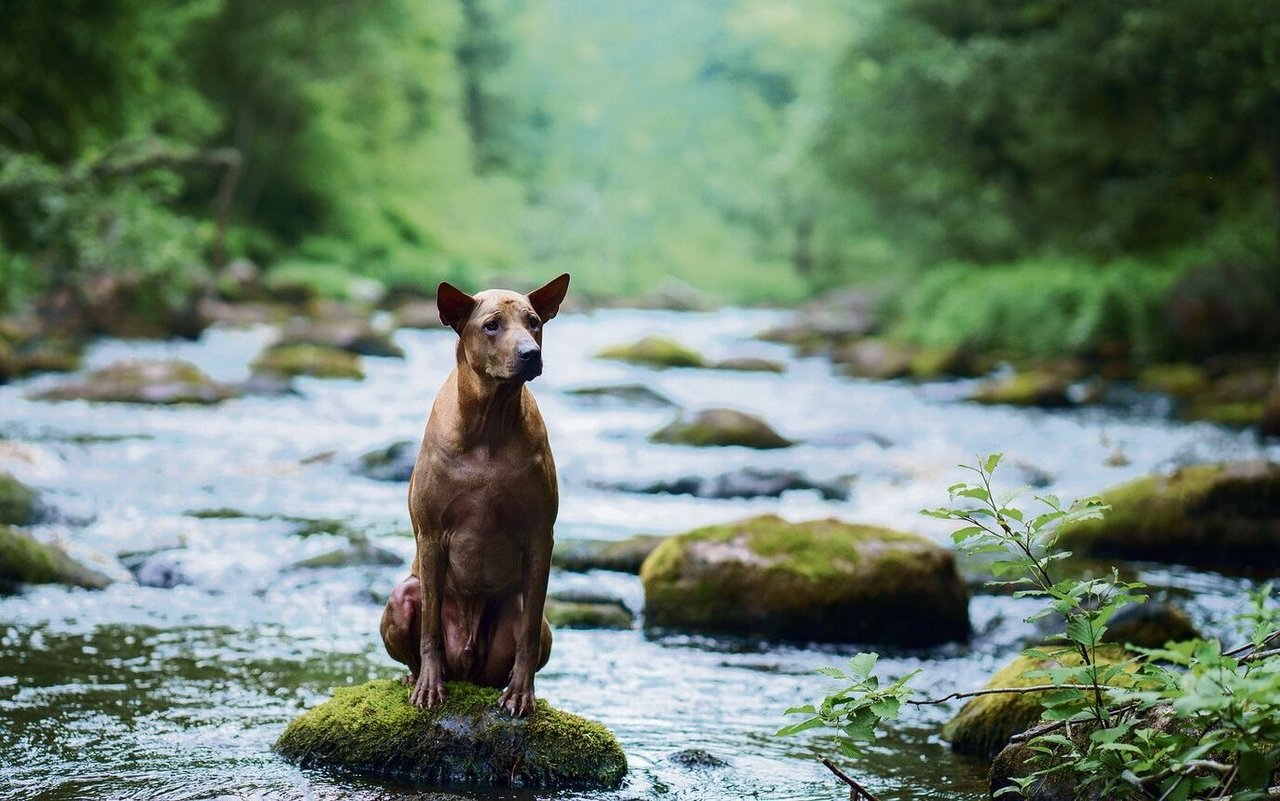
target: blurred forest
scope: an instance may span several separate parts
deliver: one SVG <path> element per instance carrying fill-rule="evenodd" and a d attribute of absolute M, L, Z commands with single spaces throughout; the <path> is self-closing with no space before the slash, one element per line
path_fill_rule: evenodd
<path fill-rule="evenodd" d="M 882 287 L 896 336 L 920 344 L 1020 348 L 1044 355 L 1087 351 L 1119 342 L 1143 360 L 1272 347 L 1280 338 L 1280 16 L 1273 3 L 1248 0 L 859 0 L 705 0 L 654 4 L 637 0 L 354 0 L 317 4 L 286 0 L 0 0 L 0 308 L 92 305 L 95 288 L 126 286 L 135 309 L 173 309 L 206 292 L 228 291 L 226 266 L 246 260 L 265 269 L 266 285 L 341 298 L 430 291 L 436 282 L 528 284 L 570 270 L 578 291 L 598 297 L 639 295 L 676 278 L 724 301 L 789 303 L 849 282 Z"/>

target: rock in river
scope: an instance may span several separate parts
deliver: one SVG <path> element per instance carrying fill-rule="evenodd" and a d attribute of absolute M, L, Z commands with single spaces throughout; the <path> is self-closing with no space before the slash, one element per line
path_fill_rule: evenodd
<path fill-rule="evenodd" d="M 359 356 L 343 349 L 309 344 L 280 344 L 267 348 L 253 361 L 252 366 L 255 375 L 270 375 L 287 377 L 308 376 L 319 378 L 352 379 L 361 380 L 365 377 Z"/>
<path fill-rule="evenodd" d="M 29 525 L 35 523 L 41 515 L 41 505 L 35 491 L 31 489 L 7 472 L 0 472 L 0 525 Z"/>
<path fill-rule="evenodd" d="M 789 447 L 795 443 L 779 434 L 760 417 L 728 408 L 711 408 L 699 412 L 690 420 L 681 415 L 651 436 L 651 440 L 657 442 L 698 446 L 740 446 L 759 449 L 773 449 Z"/>
<path fill-rule="evenodd" d="M 702 355 L 669 338 L 650 336 L 628 345 L 618 345 L 607 348 L 596 354 L 599 358 L 623 361 L 657 368 L 684 367 L 706 367 L 706 361 Z"/>
<path fill-rule="evenodd" d="M 1232 570 L 1273 572 L 1280 567 L 1280 465 L 1255 461 L 1186 466 L 1169 475 L 1151 475 L 1104 491 L 1102 501 L 1112 507 L 1102 519 L 1082 521 L 1063 530 L 1061 543 L 1081 556 L 1154 561 Z"/>
<path fill-rule="evenodd" d="M 43 544 L 24 532 L 0 524 L 0 591 L 11 589 L 16 585 L 58 583 L 93 589 L 100 589 L 110 583 L 110 578 L 80 564 L 55 547 Z"/>
<path fill-rule="evenodd" d="M 401 440 L 384 447 L 368 451 L 360 456 L 354 468 L 357 473 L 368 478 L 381 481 L 408 482 L 415 464 L 420 443 L 416 441 Z"/>
<path fill-rule="evenodd" d="M 214 381 L 192 364 L 177 360 L 137 360 L 118 362 L 90 373 L 80 381 L 56 386 L 32 396 L 40 400 L 78 400 L 146 404 L 213 404 L 238 395 L 240 391 L 235 387 Z"/>
<path fill-rule="evenodd" d="M 387 334 L 376 330 L 364 319 L 342 315 L 337 315 L 316 319 L 299 319 L 287 326 L 283 332 L 280 341 L 281 345 L 310 345 L 326 348 L 335 348 L 359 355 L 402 358 L 404 354 L 402 349 L 392 341 Z"/>
<path fill-rule="evenodd" d="M 535 711 L 525 719 L 514 719 L 497 707 L 499 691 L 459 682 L 446 684 L 446 704 L 431 710 L 419 710 L 408 703 L 408 689 L 396 680 L 377 680 L 360 686 L 335 688 L 333 698 L 293 720 L 274 746 L 280 754 L 305 766 L 318 766 L 427 785 L 500 786 L 546 789 L 607 789 L 619 786 L 627 768 L 625 755 L 613 734 L 597 723 L 553 708 L 544 700 L 539 700 Z"/>
<path fill-rule="evenodd" d="M 560 540 L 555 545 L 552 557 L 553 565 L 563 570 L 574 572 L 585 572 L 596 569 L 638 574 L 644 561 L 659 544 L 667 538 L 663 535 L 638 534 L 621 540 L 602 540 L 578 539 Z"/>
<path fill-rule="evenodd" d="M 917 535 L 830 520 L 793 523 L 770 515 L 699 529 L 668 539 L 647 558 L 640 572 L 645 591 L 645 625 L 698 632 L 756 636 L 799 642 L 872 642 L 911 647 L 968 639 L 968 593 L 956 570 L 952 553 Z"/>
<path fill-rule="evenodd" d="M 848 482 L 814 482 L 797 471 L 781 469 L 763 469 L 747 467 L 709 477 L 697 476 L 686 476 L 674 479 L 649 482 L 623 482 L 595 485 L 630 492 L 653 494 L 666 493 L 718 499 L 764 497 L 779 497 L 785 492 L 796 490 L 816 490 L 825 500 L 846 500 L 849 495 Z"/>

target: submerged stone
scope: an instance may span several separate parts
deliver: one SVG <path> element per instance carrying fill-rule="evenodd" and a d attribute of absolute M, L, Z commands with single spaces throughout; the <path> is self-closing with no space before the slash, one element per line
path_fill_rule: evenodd
<path fill-rule="evenodd" d="M 1102 492 L 1102 501 L 1112 507 L 1102 519 L 1082 521 L 1063 529 L 1061 543 L 1081 556 L 1152 561 L 1242 571 L 1273 571 L 1280 567 L 1280 465 L 1258 461 L 1189 465 L 1169 475 L 1147 476 Z"/>
<path fill-rule="evenodd" d="M 675 494 L 718 499 L 763 497 L 778 497 L 789 491 L 816 491 L 826 500 L 847 500 L 849 493 L 849 482 L 815 482 L 798 471 L 781 469 L 763 469 L 747 467 L 713 476 L 690 476 L 650 482 L 620 482 L 595 485 L 611 489 L 648 494 Z"/>
<path fill-rule="evenodd" d="M 634 614 L 620 602 L 591 602 L 550 599 L 546 601 L 545 614 L 549 622 L 555 627 L 571 629 L 618 630 L 628 630 L 634 626 Z"/>
<path fill-rule="evenodd" d="M 706 367 L 706 361 L 702 355 L 672 339 L 664 337 L 650 336 L 631 344 L 612 346 L 597 353 L 598 358 L 616 360 L 658 368 L 685 367 Z"/>
<path fill-rule="evenodd" d="M 777 361 L 758 357 L 738 356 L 721 360 L 712 365 L 713 369 L 719 370 L 749 372 L 763 372 L 780 374 L 786 372 L 786 365 Z"/>
<path fill-rule="evenodd" d="M 754 636 L 797 642 L 809 641 L 875 643 L 914 647 L 968 639 L 968 593 L 956 569 L 952 553 L 915 534 L 830 520 L 790 523 L 776 516 L 766 515 L 728 524 L 706 527 L 669 538 L 647 558 L 640 572 L 645 591 L 645 626 L 709 633 Z"/>
<path fill-rule="evenodd" d="M 612 402 L 642 406 L 661 407 L 672 407 L 678 404 L 645 384 L 623 384 L 579 387 L 566 390 L 566 394 L 588 401 L 599 403 Z"/>
<path fill-rule="evenodd" d="M 666 539 L 666 535 L 647 535 L 641 534 L 618 540 L 560 540 L 555 544 L 552 557 L 552 565 L 571 572 L 585 572 L 597 569 L 633 574 L 639 574 L 643 562 L 658 545 Z"/>
<path fill-rule="evenodd" d="M 293 720 L 274 746 L 280 754 L 306 767 L 326 767 L 425 785 L 535 788 L 542 789 L 609 789 L 619 787 L 627 769 L 626 758 L 614 735 L 599 724 L 553 708 L 544 700 L 538 701 L 536 710 L 525 719 L 513 718 L 497 707 L 499 690 L 457 682 L 447 683 L 444 706 L 422 711 L 408 703 L 408 688 L 394 680 L 376 680 L 360 686 L 336 688 L 332 698 Z"/>
<path fill-rule="evenodd" d="M 75 561 L 60 549 L 40 542 L 24 532 L 0 524 L 0 590 L 11 589 L 17 585 L 58 583 L 99 590 L 111 582 L 108 577 Z"/>
<path fill-rule="evenodd" d="M 713 446 L 739 446 L 760 449 L 774 449 L 790 447 L 795 443 L 781 435 L 759 416 L 727 408 L 712 408 L 698 412 L 691 420 L 682 415 L 652 435 L 650 439 L 655 442 L 689 445 L 700 447 Z"/>
<path fill-rule="evenodd" d="M 409 482 L 419 450 L 419 441 L 401 440 L 384 447 L 371 450 L 361 455 L 354 466 L 355 472 L 367 478 L 380 481 Z"/>
<path fill-rule="evenodd" d="M 319 378 L 352 379 L 360 380 L 365 378 L 359 355 L 339 348 L 310 344 L 281 344 L 269 347 L 258 356 L 251 365 L 255 374 L 287 377 L 308 376 Z"/>

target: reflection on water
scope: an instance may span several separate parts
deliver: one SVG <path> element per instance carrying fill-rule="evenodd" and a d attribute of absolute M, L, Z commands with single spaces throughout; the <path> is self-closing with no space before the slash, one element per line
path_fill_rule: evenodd
<path fill-rule="evenodd" d="M 420 434 L 433 394 L 453 364 L 452 332 L 400 331 L 407 360 L 366 359 L 367 382 L 303 381 L 301 398 L 248 398 L 213 408 L 161 409 L 30 403 L 21 394 L 56 377 L 0 388 L 0 465 L 41 488 L 62 517 L 36 534 L 65 540 L 76 554 L 128 579 L 116 556 L 161 551 L 178 586 L 165 590 L 123 582 L 99 593 L 44 587 L 0 601 L 0 796 L 20 798 L 470 798 L 294 769 L 269 751 L 285 722 L 336 686 L 397 673 L 376 635 L 379 601 L 405 568 L 291 569 L 290 564 L 345 542 L 339 535 L 294 536 L 297 518 L 334 518 L 408 557 L 403 486 L 354 477 L 350 464 L 363 451 Z M 1010 482 L 1034 472 L 1049 480 L 1048 490 L 1069 497 L 1184 461 L 1260 454 L 1253 438 L 1202 424 L 1177 424 L 1114 408 L 1052 413 L 971 406 L 954 400 L 964 387 L 861 382 L 832 376 L 824 361 L 792 359 L 786 349 L 750 338 L 779 320 L 774 312 L 687 313 L 611 311 L 559 317 L 547 330 L 547 373 L 532 386 L 549 427 L 562 481 L 559 539 L 621 537 L 638 531 L 669 532 L 770 510 L 792 518 L 832 516 L 911 529 L 942 539 L 947 529 L 915 512 L 940 501 L 957 463 L 996 449 L 1008 451 Z M 784 708 L 820 696 L 827 682 L 811 670 L 844 659 L 857 648 L 771 647 L 684 637 L 647 638 L 640 632 L 562 631 L 537 687 L 552 704 L 602 721 L 618 734 L 631 761 L 631 777 L 619 792 L 562 798 L 837 799 L 845 793 L 813 758 L 829 741 L 773 738 Z M 982 797 L 984 770 L 951 755 L 935 734 L 946 708 L 907 709 L 902 725 L 853 768 L 884 799 Z M 645 440 L 673 414 L 661 407 L 585 402 L 563 390 L 606 383 L 645 383 L 688 409 L 725 404 L 762 414 L 783 434 L 806 442 L 782 452 L 662 447 Z M 974 686 L 1010 657 L 1032 630 L 1021 622 L 1028 602 L 983 595 L 971 607 L 977 637 L 971 645 L 884 659 L 890 675 L 924 666 L 921 684 L 931 695 Z M 819 481 L 853 477 L 848 501 L 825 501 L 815 492 L 788 492 L 782 499 L 716 500 L 617 493 L 593 488 L 603 482 L 709 475 L 744 466 L 790 468 Z M 784 375 L 692 370 L 655 371 L 590 358 L 597 349 L 647 333 L 669 333 L 713 358 L 753 354 L 787 362 Z M 131 356 L 172 355 L 191 360 L 219 379 L 238 380 L 272 330 L 212 331 L 200 343 L 101 343 L 90 354 L 91 367 Z M 1146 569 L 1143 578 L 1166 588 L 1209 630 L 1221 631 L 1242 581 L 1184 570 Z M 555 575 L 552 587 L 600 587 L 638 606 L 642 593 L 635 577 Z M 697 770 L 671 763 L 671 753 L 696 746 L 731 762 L 727 769 Z M 183 514 L 198 508 L 234 508 L 256 517 L 208 520 Z M 1103 466 L 1116 446 L 1131 460 L 1123 469 Z M 532 798 L 505 790 L 476 798 Z"/>

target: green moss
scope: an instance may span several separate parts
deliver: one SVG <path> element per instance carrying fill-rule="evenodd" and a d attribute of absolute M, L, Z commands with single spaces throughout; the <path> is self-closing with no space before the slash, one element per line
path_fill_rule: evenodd
<path fill-rule="evenodd" d="M 713 365 L 713 369 L 722 370 L 753 372 L 763 372 L 780 374 L 786 371 L 786 367 L 783 363 L 767 359 L 755 357 L 731 357 L 717 362 Z"/>
<path fill-rule="evenodd" d="M 0 524 L 17 525 L 28 525 L 35 522 L 37 510 L 37 496 L 35 492 L 8 473 L 0 472 Z"/>
<path fill-rule="evenodd" d="M 1210 400 L 1194 402 L 1182 411 L 1182 417 L 1191 420 L 1202 420 L 1228 426 L 1243 427 L 1258 425 L 1263 417 L 1264 403 L 1259 401 L 1217 402 Z"/>
<path fill-rule="evenodd" d="M 885 380 L 904 377 L 910 374 L 912 360 L 915 354 L 915 348 L 899 342 L 876 338 L 866 338 L 838 346 L 833 352 L 831 358 L 846 374 L 858 377 Z"/>
<path fill-rule="evenodd" d="M 305 375 L 320 378 L 361 379 L 365 377 L 360 362 L 360 357 L 344 350 L 308 344 L 276 345 L 266 350 L 255 359 L 251 366 L 255 372 L 272 373 L 289 377 Z"/>
<path fill-rule="evenodd" d="M 632 629 L 634 618 L 631 612 L 618 603 L 589 603 L 553 600 L 549 599 L 546 604 L 545 614 L 548 620 L 553 626 L 572 629 Z"/>
<path fill-rule="evenodd" d="M 0 585 L 60 583 L 89 588 L 102 588 L 110 582 L 106 577 L 77 563 L 61 551 L 39 542 L 28 534 L 0 525 Z"/>
<path fill-rule="evenodd" d="M 446 703 L 432 710 L 419 710 L 408 703 L 408 689 L 395 680 L 378 680 L 359 686 L 335 689 L 333 698 L 292 721 L 274 746 L 281 754 L 306 766 L 326 766 L 364 774 L 434 785 L 509 786 L 555 789 L 562 788 L 601 789 L 618 787 L 626 771 L 626 760 L 615 737 L 601 725 L 555 709 L 540 699 L 534 712 L 523 720 L 511 718 L 496 707 L 500 691 L 459 682 L 446 684 Z"/>
<path fill-rule="evenodd" d="M 1010 737 L 1027 729 L 1039 721 L 1043 710 L 1044 693 L 1023 693 L 1019 694 L 991 694 L 970 699 L 942 729 L 942 735 L 956 752 L 989 760 L 1007 744 Z M 1044 677 L 1024 677 L 1026 672 L 1061 666 L 1072 667 L 1082 664 L 1079 655 L 1071 650 L 1046 648 L 1051 658 L 1037 658 L 1021 655 L 992 676 L 982 689 L 1026 687 L 1048 683 Z M 1100 664 L 1114 664 L 1127 658 L 1119 648 L 1106 648 L 1096 652 Z"/>
<path fill-rule="evenodd" d="M 1112 506 L 1103 519 L 1084 521 L 1065 529 L 1060 541 L 1081 556 L 1159 561 L 1245 571 L 1273 570 L 1280 566 L 1280 466 L 1257 461 L 1187 466 L 1170 475 L 1147 476 L 1103 492 L 1102 501 Z"/>
<path fill-rule="evenodd" d="M 705 527 L 666 540 L 651 554 L 642 567 L 646 626 L 753 635 L 800 641 L 881 642 L 920 645 L 968 637 L 967 595 L 949 552 L 916 535 L 830 520 L 793 524 L 774 516 L 763 516 L 729 524 Z M 916 626 L 902 627 L 902 619 L 916 620 Z"/>
<path fill-rule="evenodd" d="M 682 415 L 652 435 L 651 441 L 664 443 L 689 445 L 699 447 L 728 446 L 739 446 L 760 449 L 773 449 L 789 447 L 795 443 L 779 434 L 760 417 L 726 408 L 714 408 L 700 411 L 690 421 Z"/>
<path fill-rule="evenodd" d="M 705 367 L 706 362 L 702 355 L 671 339 L 663 337 L 650 336 L 628 345 L 619 345 L 603 349 L 596 355 L 600 358 L 618 360 L 660 368 L 681 367 Z"/>
<path fill-rule="evenodd" d="M 649 535 L 639 534 L 617 541 L 601 540 L 563 540 L 556 543 L 552 558 L 552 564 L 561 569 L 576 572 L 584 572 L 596 569 L 638 574 L 645 559 L 666 537 L 662 535 Z"/>
<path fill-rule="evenodd" d="M 974 357 L 967 349 L 958 347 L 924 347 L 916 350 L 909 360 L 909 373 L 915 380 L 923 381 L 954 376 L 974 376 L 986 372 L 980 360 Z"/>
<path fill-rule="evenodd" d="M 177 360 L 137 360 L 116 363 L 90 373 L 81 381 L 57 386 L 34 395 L 35 399 L 61 401 L 66 400 L 85 400 L 93 402 L 133 403 L 166 405 L 171 404 L 208 404 L 217 403 L 237 395 L 238 391 L 233 387 L 214 381 L 192 364 Z"/>
<path fill-rule="evenodd" d="M 1024 406 L 1061 407 L 1071 405 L 1066 393 L 1068 384 L 1067 380 L 1054 372 L 1028 371 L 1014 374 L 1005 378 L 984 382 L 969 399 L 986 404 L 1003 404 Z"/>
<path fill-rule="evenodd" d="M 1194 364 L 1180 363 L 1155 364 L 1142 370 L 1138 377 L 1138 386 L 1144 390 L 1160 392 L 1177 397 L 1189 397 L 1203 392 L 1210 386 L 1209 378 L 1203 367 Z"/>

